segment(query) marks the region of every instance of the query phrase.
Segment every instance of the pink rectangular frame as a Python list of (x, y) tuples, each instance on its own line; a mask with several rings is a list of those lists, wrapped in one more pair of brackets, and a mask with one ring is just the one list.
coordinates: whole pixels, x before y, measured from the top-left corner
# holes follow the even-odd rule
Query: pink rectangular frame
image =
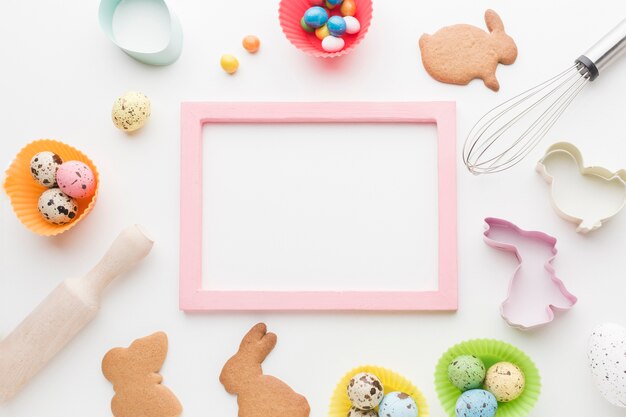
[[(180, 252), (180, 309), (186, 311), (265, 310), (453, 310), (457, 310), (457, 226), (456, 173), (456, 111), (454, 102), (340, 102), (318, 103), (238, 103), (201, 102), (181, 104), (181, 229)], [(202, 181), (203, 163), (202, 159), (203, 125), (210, 123), (228, 124), (257, 123), (421, 123), (435, 124), (437, 128), (438, 198), (439, 245), (438, 250), (438, 290), (432, 291), (215, 291), (202, 288)]]

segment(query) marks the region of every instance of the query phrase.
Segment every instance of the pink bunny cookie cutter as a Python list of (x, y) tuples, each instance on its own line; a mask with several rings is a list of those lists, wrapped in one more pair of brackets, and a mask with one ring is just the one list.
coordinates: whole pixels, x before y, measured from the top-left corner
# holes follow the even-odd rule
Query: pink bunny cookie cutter
[(552, 263), (557, 254), (556, 243), (556, 238), (539, 231), (527, 231), (506, 220), (495, 218), (485, 218), (486, 228), (484, 235), (484, 242), (493, 248), (512, 253), (518, 258), (519, 263), (509, 284), (507, 297), (500, 305), (501, 316), (510, 326), (524, 330), (547, 324), (554, 319), (555, 311), (566, 311), (575, 305), (577, 298), (568, 291), (563, 283), (557, 276)]
[(567, 142), (558, 142), (549, 147), (543, 158), (538, 162), (536, 169), (550, 186), (551, 205), (560, 217), (577, 225), (576, 231), (583, 234), (598, 229), (607, 221), (619, 213), (626, 205), (626, 173), (623, 169), (614, 172), (599, 166), (593, 166), (585, 167), (581, 153), (577, 147)]

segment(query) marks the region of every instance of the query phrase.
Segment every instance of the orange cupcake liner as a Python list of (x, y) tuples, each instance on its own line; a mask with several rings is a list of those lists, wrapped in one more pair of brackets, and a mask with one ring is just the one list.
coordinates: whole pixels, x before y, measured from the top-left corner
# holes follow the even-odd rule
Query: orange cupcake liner
[[(97, 199), (99, 184), (99, 174), (95, 165), (85, 154), (69, 145), (52, 139), (40, 139), (30, 143), (21, 149), (7, 170), (3, 187), (10, 200), (14, 212), (23, 225), (36, 234), (43, 236), (52, 236), (60, 234), (74, 227), (93, 209)], [(35, 154), (44, 151), (56, 152), (64, 161), (76, 160), (84, 163), (93, 171), (96, 182), (96, 188), (93, 196), (85, 199), (76, 199), (78, 207), (76, 218), (72, 222), (62, 225), (57, 225), (46, 222), (38, 209), (38, 201), (40, 196), (47, 188), (37, 183), (32, 177), (30, 171), (30, 161)]]

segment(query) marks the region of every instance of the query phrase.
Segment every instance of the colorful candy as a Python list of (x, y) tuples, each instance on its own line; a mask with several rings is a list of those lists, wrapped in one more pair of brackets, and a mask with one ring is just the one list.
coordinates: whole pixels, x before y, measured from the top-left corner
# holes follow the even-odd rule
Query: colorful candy
[(301, 18), (300, 24), (303, 30), (309, 33), (313, 33), (315, 30), (315, 29), (307, 25), (304, 19), (304, 17)]
[(259, 50), (260, 46), (260, 40), (257, 36), (251, 35), (249, 35), (243, 38), (242, 44), (244, 48), (245, 49), (250, 53), (255, 53)]
[(330, 36), (330, 33), (328, 28), (327, 25), (325, 25), (315, 30), (315, 35), (316, 35), (318, 39), (322, 40), (328, 36)]
[(318, 28), (324, 25), (328, 20), (328, 14), (327, 10), (322, 7), (315, 6), (306, 10), (304, 14), (304, 22), (310, 27), (314, 28)]
[[(356, 13), (356, 0), (324, 0), (325, 8), (317, 5), (319, 0), (309, 0), (309, 4), (314, 5), (306, 10), (303, 17), (301, 18), (300, 25), (305, 32), (310, 33), (314, 33), (317, 38), (322, 41), (321, 45), (323, 50), (330, 53), (337, 52), (344, 48), (346, 43), (342, 36), (346, 34), (357, 34), (360, 30), (360, 23), (354, 16)], [(333, 9), (339, 5), (342, 16), (334, 15), (329, 17), (329, 10)]]
[(345, 15), (344, 20), (346, 24), (346, 33), (349, 34), (355, 34), (359, 32), (360, 30), (360, 23), (355, 17), (351, 16), (346, 16)]
[(341, 5), (340, 10), (341, 14), (345, 17), (346, 16), (354, 16), (356, 12), (356, 4), (354, 0), (344, 0)]
[(239, 66), (239, 62), (238, 60), (235, 56), (228, 54), (224, 54), (226, 55), (222, 55), (220, 62), (221, 66), (225, 72), (229, 73), (227, 74), (232, 74), (236, 72)]
[(338, 37), (330, 36), (326, 36), (322, 41), (322, 48), (327, 52), (337, 52), (344, 48), (346, 42), (342, 38)]
[(337, 16), (333, 16), (329, 18), (329, 19), (326, 25), (331, 36), (340, 37), (346, 32), (346, 23), (343, 17)]

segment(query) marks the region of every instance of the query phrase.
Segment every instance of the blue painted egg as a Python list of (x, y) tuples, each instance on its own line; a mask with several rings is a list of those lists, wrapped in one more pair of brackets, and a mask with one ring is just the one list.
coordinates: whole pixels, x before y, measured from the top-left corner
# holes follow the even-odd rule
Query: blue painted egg
[(339, 37), (345, 34), (347, 26), (345, 21), (343, 17), (339, 16), (333, 16), (328, 19), (326, 24), (329, 31), (332, 36)]
[(344, 1), (342, 0), (327, 0), (329, 4), (335, 6), (342, 3)]
[(416, 404), (412, 397), (405, 393), (396, 391), (397, 392), (392, 392), (385, 395), (379, 406), (379, 410), (378, 413), (380, 417), (418, 417), (418, 409)]
[(479, 389), (475, 389), (464, 392), (457, 401), (455, 410), (457, 417), (494, 417), (496, 413), (498, 406), (495, 396), (487, 391)]
[(315, 6), (310, 8), (305, 11), (303, 19), (307, 26), (314, 28), (318, 28), (324, 25), (328, 20), (328, 12), (323, 7)]

